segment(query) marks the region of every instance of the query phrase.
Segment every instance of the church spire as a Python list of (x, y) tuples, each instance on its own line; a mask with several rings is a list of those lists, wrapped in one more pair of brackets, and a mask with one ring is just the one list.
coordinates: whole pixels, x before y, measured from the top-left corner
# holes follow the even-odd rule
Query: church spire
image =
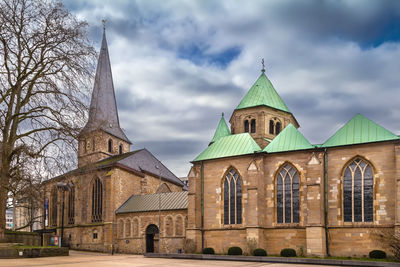
[(103, 21), (103, 32), (102, 43), (99, 55), (91, 101), (89, 112), (89, 118), (87, 123), (83, 129), (81, 134), (97, 130), (102, 130), (129, 143), (131, 143), (120, 127), (119, 122), (118, 113), (114, 89), (110, 62), (108, 49), (105, 30), (105, 21)]
[(210, 143), (210, 145), (216, 141), (220, 138), (223, 137), (228, 136), (231, 134), (226, 122), (224, 118), (224, 113), (222, 113), (222, 115), (216, 130), (212, 139)]

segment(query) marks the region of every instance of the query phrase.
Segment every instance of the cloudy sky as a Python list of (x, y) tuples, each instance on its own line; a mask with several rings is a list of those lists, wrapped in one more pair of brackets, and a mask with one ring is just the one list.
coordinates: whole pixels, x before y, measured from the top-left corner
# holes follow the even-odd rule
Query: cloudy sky
[(191, 161), (205, 148), (212, 137), (223, 111), (228, 121), (234, 109), (260, 74), (262, 57), (266, 63), (266, 73), (276, 89), (300, 124), (300, 130), (310, 142), (316, 144), (324, 142), (341, 126), (357, 113), (363, 114), (396, 134), (400, 133), (400, 1), (369, 0), (327, 1), (300, 0), (228, 1), (167, 1), (63, 0), (68, 9), (90, 24), (90, 37), (99, 50), (102, 31), (101, 19), (107, 19), (107, 36), (121, 125), (133, 143), (132, 149), (147, 148), (178, 176), (187, 176)]

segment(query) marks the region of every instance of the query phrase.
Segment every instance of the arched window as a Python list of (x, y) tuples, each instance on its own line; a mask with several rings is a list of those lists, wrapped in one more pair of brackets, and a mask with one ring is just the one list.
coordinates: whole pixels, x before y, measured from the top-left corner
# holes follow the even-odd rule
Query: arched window
[(281, 123), (280, 122), (276, 122), (275, 130), (275, 134), (278, 135), (280, 133), (281, 129)]
[(183, 234), (183, 220), (181, 216), (177, 216), (175, 223), (175, 236), (182, 236)]
[(68, 203), (68, 224), (73, 225), (74, 223), (75, 208), (74, 204), (75, 196), (75, 189), (73, 184), (72, 183), (69, 190)]
[(166, 236), (172, 236), (173, 234), (173, 221), (172, 217), (168, 216), (167, 215), (165, 222)]
[(108, 142), (108, 152), (112, 153), (112, 139), (109, 139)]
[(242, 180), (239, 174), (236, 170), (232, 169), (225, 175), (224, 184), (224, 224), (242, 224)]
[(299, 175), (296, 169), (290, 164), (285, 164), (281, 169), (278, 174), (276, 179), (277, 197), (276, 203), (277, 211), (277, 223), (298, 223), (300, 220), (299, 216), (300, 206), (299, 190), (300, 186), (300, 180)]
[(92, 188), (92, 222), (101, 222), (102, 220), (102, 184), (99, 178), (96, 178), (93, 183)]
[(255, 133), (256, 131), (256, 121), (257, 120), (253, 119), (251, 121), (251, 133)]
[(136, 237), (139, 235), (138, 228), (138, 219), (136, 218), (134, 218), (132, 222), (133, 226), (132, 229), (133, 227), (133, 236)]
[(57, 208), (58, 194), (56, 186), (54, 186), (51, 192), (51, 225), (53, 226), (57, 226)]
[(123, 147), (121, 143), (119, 146), (119, 154), (122, 154), (123, 152)]
[(123, 238), (124, 234), (124, 221), (121, 219), (120, 218), (118, 225), (118, 236), (119, 238)]
[(244, 122), (244, 132), (249, 132), (249, 122), (250, 121), (246, 120)]
[(269, 125), (269, 134), (274, 134), (274, 121), (272, 120), (270, 120)]
[(125, 223), (125, 237), (130, 237), (131, 235), (131, 220), (129, 219), (127, 219)]
[(346, 167), (343, 178), (343, 206), (344, 222), (373, 222), (373, 172), (370, 164), (360, 158), (356, 158)]

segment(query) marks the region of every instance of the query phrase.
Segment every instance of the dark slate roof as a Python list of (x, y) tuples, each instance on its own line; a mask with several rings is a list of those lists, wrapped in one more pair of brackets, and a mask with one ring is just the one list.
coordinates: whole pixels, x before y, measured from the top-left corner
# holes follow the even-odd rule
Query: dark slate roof
[[(99, 169), (116, 166), (129, 170), (134, 172), (140, 176), (144, 176), (145, 173), (149, 173), (158, 178), (161, 173), (162, 180), (170, 182), (175, 184), (179, 186), (182, 186), (183, 190), (187, 190), (187, 186), (154, 156), (146, 149), (144, 148), (142, 149), (118, 155), (112, 156), (89, 165), (81, 167), (51, 179), (51, 180), (70, 175), (84, 173), (90, 171), (94, 169)], [(156, 168), (155, 166), (159, 166), (160, 170)]]
[[(137, 195), (133, 195), (123, 204), (118, 208), (116, 212), (117, 214), (121, 213), (140, 212), (153, 211), (164, 210), (176, 210), (187, 209), (188, 205), (188, 191), (181, 191), (179, 192), (173, 192), (157, 194)], [(158, 205), (161, 201), (161, 206)]]
[(94, 85), (89, 112), (89, 118), (87, 123), (81, 132), (81, 134), (100, 129), (110, 134), (128, 142), (131, 143), (120, 127), (119, 122), (118, 113), (114, 89), (110, 62), (107, 43), (104, 30), (101, 48), (99, 56)]
[[(145, 148), (142, 149), (110, 157), (97, 162), (96, 161), (96, 166), (100, 167), (105, 166), (116, 164), (122, 165), (139, 172), (143, 173), (147, 172), (152, 174), (157, 177), (161, 175), (162, 179), (174, 183), (178, 185), (184, 186), (183, 182), (176, 176), (166, 167), (152, 154)], [(159, 169), (156, 168), (158, 165)]]

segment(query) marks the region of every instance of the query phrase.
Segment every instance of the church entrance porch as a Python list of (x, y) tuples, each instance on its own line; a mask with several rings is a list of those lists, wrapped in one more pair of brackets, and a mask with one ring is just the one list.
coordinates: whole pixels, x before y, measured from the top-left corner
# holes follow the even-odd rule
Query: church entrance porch
[(155, 252), (155, 247), (159, 248), (158, 247), (159, 237), (159, 230), (157, 226), (153, 224), (150, 224), (146, 229), (146, 251), (147, 253), (151, 253)]

